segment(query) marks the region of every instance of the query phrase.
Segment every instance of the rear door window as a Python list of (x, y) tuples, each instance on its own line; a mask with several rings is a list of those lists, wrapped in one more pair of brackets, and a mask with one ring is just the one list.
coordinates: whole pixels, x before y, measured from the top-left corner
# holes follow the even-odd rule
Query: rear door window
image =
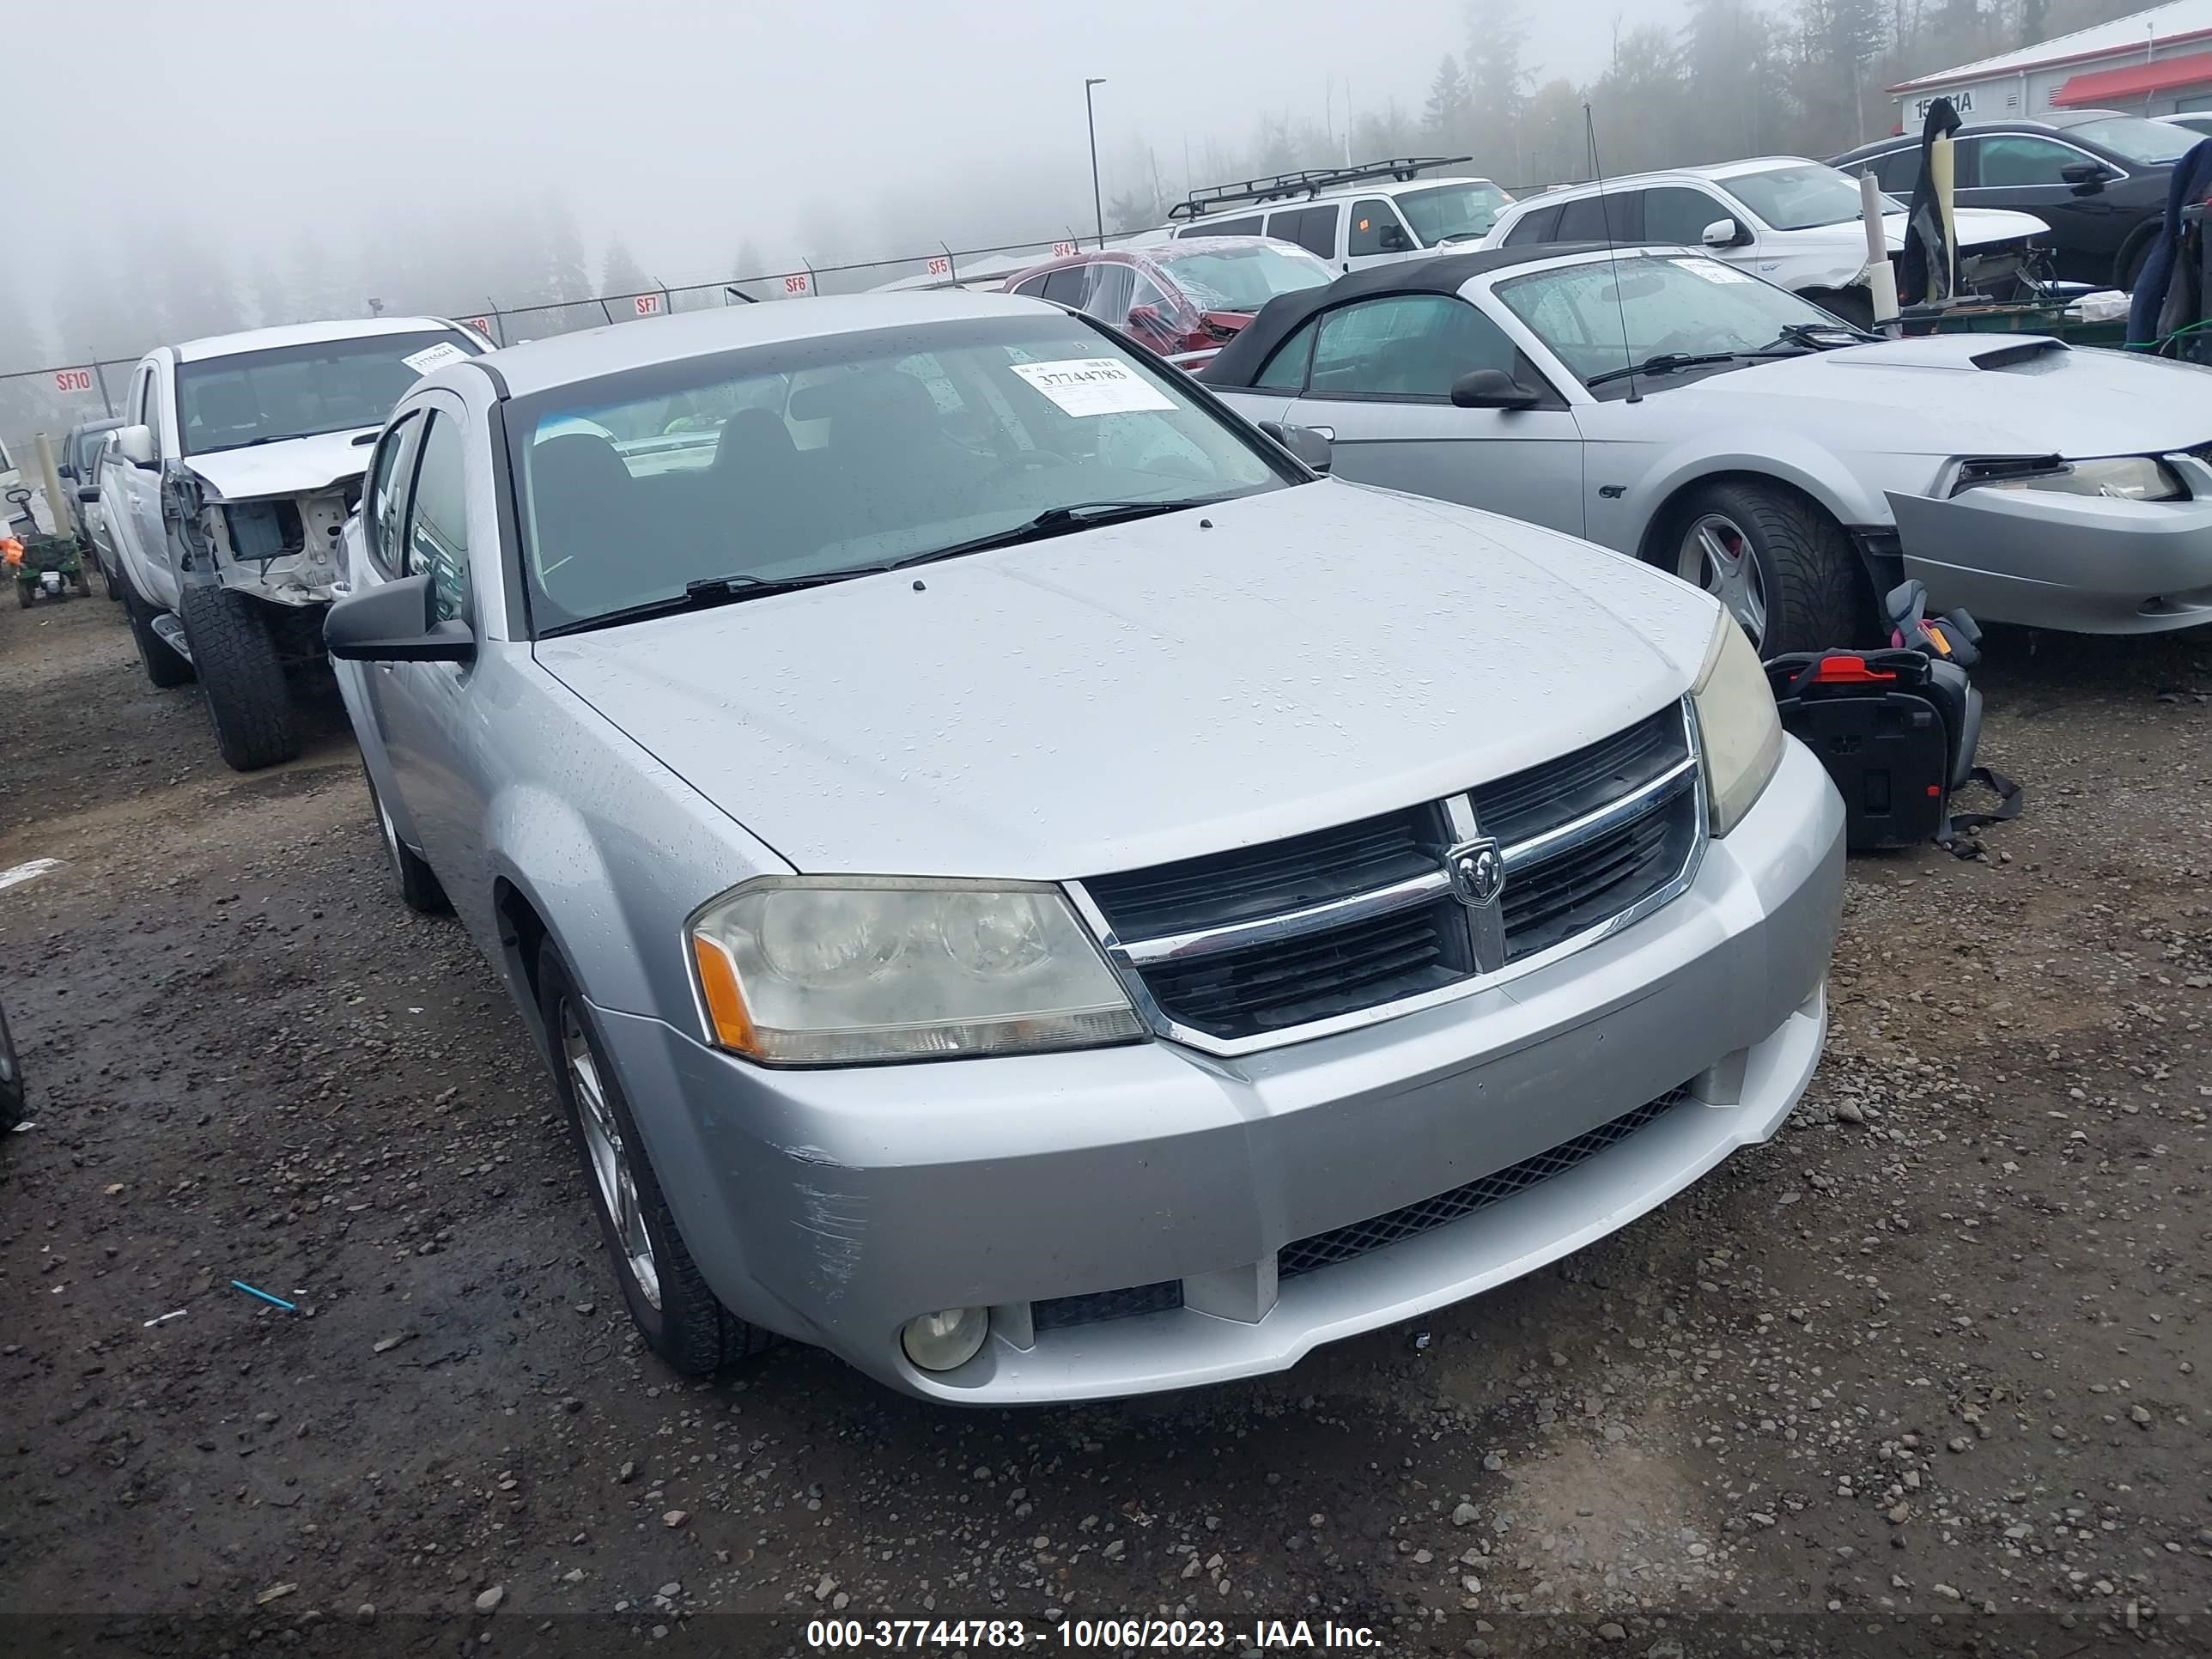
[(1076, 264), (1060, 268), (1048, 274), (1042, 289), (1043, 298), (1076, 309), (1081, 307), (1088, 279), (1088, 265)]
[(1336, 245), (1336, 226), (1340, 205), (1332, 204), (1275, 212), (1267, 218), (1267, 235), (1295, 243), (1325, 258), (1334, 257)]
[(1132, 267), (1119, 263), (1100, 262), (1089, 267), (1090, 282), (1081, 308), (1092, 317), (1118, 328), (1127, 320), (1135, 290), (1135, 272)]
[(1621, 195), (1607, 193), (1583, 198), (1563, 204), (1556, 240), (1565, 242), (1590, 241), (1601, 242), (1634, 240), (1634, 234), (1627, 227), (1629, 198)]
[(1224, 220), (1203, 219), (1176, 232), (1179, 237), (1204, 236), (1257, 236), (1264, 234), (1263, 216), (1255, 216)]
[(1562, 210), (1558, 204), (1532, 210), (1519, 219), (1503, 239), (1503, 245), (1510, 246), (1537, 245), (1555, 240)]
[(1304, 383), (1308, 362), (1318, 326), (1317, 321), (1310, 321), (1273, 352), (1254, 382), (1256, 389), (1288, 392), (1299, 392)]

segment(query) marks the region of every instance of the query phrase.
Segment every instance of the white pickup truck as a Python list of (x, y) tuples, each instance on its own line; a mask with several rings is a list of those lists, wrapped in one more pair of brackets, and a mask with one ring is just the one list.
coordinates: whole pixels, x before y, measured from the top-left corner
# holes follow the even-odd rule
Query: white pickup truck
[(420, 376), (458, 357), (490, 350), (490, 342), (448, 319), (408, 316), (269, 328), (157, 348), (140, 361), (127, 386), (121, 428), (102, 453), (97, 489), (125, 580), (124, 599), (148, 678), (162, 688), (198, 678), (224, 761), (247, 771), (295, 757), (299, 750), (286, 672), (324, 662), (320, 626), (339, 574), (336, 541), (358, 497), (370, 447), (392, 407)]

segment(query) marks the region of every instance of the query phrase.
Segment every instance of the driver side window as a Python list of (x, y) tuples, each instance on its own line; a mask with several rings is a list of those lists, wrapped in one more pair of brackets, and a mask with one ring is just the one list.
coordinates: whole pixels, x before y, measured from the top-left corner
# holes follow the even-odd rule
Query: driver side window
[(1496, 325), (1463, 299), (1437, 294), (1386, 297), (1346, 307), (1323, 318), (1312, 360), (1309, 395), (1445, 399), (1455, 380), (1474, 369), (1496, 368), (1511, 376), (1516, 368), (1515, 346)]
[(423, 422), (420, 412), (410, 412), (389, 428), (380, 441), (372, 464), (362, 506), (362, 536), (370, 562), (383, 577), (393, 580), (404, 573), (404, 555), (400, 538), (404, 499)]

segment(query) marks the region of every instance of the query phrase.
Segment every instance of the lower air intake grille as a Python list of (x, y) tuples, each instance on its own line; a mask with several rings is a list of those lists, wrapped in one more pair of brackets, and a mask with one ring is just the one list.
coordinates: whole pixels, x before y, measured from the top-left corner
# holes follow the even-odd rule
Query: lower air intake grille
[(1278, 1255), (1278, 1281), (1346, 1261), (1450, 1224), (1574, 1168), (1631, 1137), (1688, 1098), (1686, 1087), (1678, 1088), (1610, 1121), (1531, 1158), (1431, 1198), (1371, 1218), (1299, 1240), (1284, 1248)]
[(1181, 1308), (1184, 1304), (1181, 1280), (1173, 1280), (1100, 1292), (1034, 1302), (1031, 1311), (1034, 1330), (1037, 1333), (1131, 1317)]

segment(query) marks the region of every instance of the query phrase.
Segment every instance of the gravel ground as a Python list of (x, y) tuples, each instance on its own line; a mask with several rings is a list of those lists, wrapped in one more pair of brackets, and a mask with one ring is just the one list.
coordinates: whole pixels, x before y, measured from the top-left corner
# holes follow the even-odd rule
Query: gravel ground
[[(629, 1335), (547, 1083), (502, 990), (452, 924), (412, 919), (388, 893), (343, 716), (327, 698), (301, 762), (245, 778), (222, 768), (193, 693), (146, 686), (117, 607), (96, 599), (0, 615), (0, 867), (52, 856), (64, 867), (0, 894), (0, 985), (31, 1079), (34, 1125), (0, 1150), (0, 1650), (173, 1654), (254, 1646), (336, 1653), (804, 1648), (809, 1619), (1185, 1617), (1246, 1651), (1267, 1620), (1359, 1626), (1388, 1652), (2071, 1654), (2212, 1650), (2212, 1132), (2211, 643), (1995, 639), (1985, 757), (2027, 784), (2028, 815), (1988, 834), (1985, 862), (1924, 852), (1854, 862), (1825, 1069), (1785, 1133), (1609, 1241), (1495, 1295), (1321, 1352), (1283, 1377), (1164, 1399), (1073, 1409), (957, 1413), (891, 1395), (819, 1353), (790, 1346), (707, 1385), (673, 1379)], [(288, 1313), (231, 1287), (237, 1279), (296, 1303)]]

